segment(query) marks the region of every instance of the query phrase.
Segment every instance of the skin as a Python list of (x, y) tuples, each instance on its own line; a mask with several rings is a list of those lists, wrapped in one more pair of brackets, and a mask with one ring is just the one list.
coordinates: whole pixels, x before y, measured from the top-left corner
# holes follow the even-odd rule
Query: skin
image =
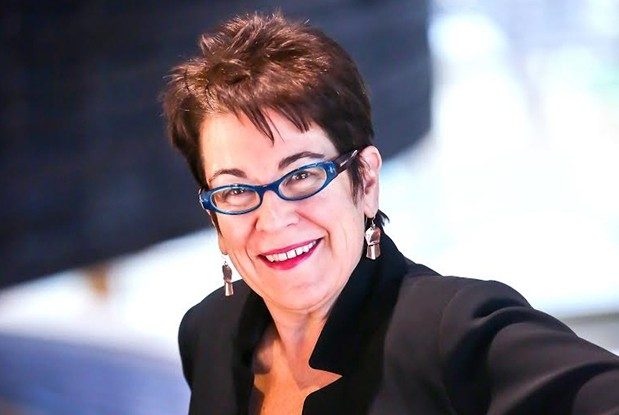
[[(300, 413), (304, 398), (310, 393), (337, 379), (339, 375), (310, 368), (308, 361), (331, 308), (358, 262), (363, 249), (365, 217), (374, 217), (378, 209), (378, 179), (381, 162), (380, 152), (371, 145), (358, 155), (366, 167), (363, 177), (363, 188), (356, 200), (352, 196), (351, 182), (347, 171), (341, 174), (318, 194), (302, 201), (284, 201), (272, 192), (267, 192), (260, 207), (255, 211), (238, 216), (217, 214), (219, 248), (228, 255), (245, 282), (262, 297), (273, 318), (274, 326), (267, 330), (255, 356), (255, 387), (260, 393), (255, 397), (265, 413)], [(246, 117), (229, 114), (211, 116), (202, 123), (200, 138), (205, 172), (210, 188), (235, 183), (263, 184), (272, 182), (288, 172), (309, 163), (335, 158), (339, 155), (324, 131), (314, 124), (306, 133), (299, 130), (278, 113), (268, 112), (276, 138), (273, 142), (256, 129)], [(278, 269), (268, 265), (264, 254), (296, 247), (310, 241), (319, 241), (312, 253), (290, 269)], [(282, 160), (303, 152), (312, 152), (314, 156), (304, 156), (281, 166)]]

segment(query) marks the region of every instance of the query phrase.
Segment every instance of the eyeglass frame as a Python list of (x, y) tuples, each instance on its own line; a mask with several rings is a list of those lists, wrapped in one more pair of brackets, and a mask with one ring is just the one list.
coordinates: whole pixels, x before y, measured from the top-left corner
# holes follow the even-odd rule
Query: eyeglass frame
[[(341, 173), (347, 169), (359, 153), (358, 148), (352, 151), (339, 156), (334, 159), (311, 163), (292, 170), (273, 182), (266, 185), (232, 184), (221, 186), (208, 190), (202, 186), (198, 190), (198, 198), (200, 206), (205, 210), (228, 215), (239, 215), (251, 212), (259, 208), (263, 202), (264, 194), (268, 191), (273, 191), (280, 199), (288, 201), (297, 201), (306, 199), (315, 195), (325, 188)], [(320, 167), (324, 169), (326, 173), (326, 178), (324, 183), (318, 189), (311, 193), (298, 198), (289, 198), (280, 193), (279, 187), (282, 182), (290, 176), (298, 172), (315, 167)], [(230, 212), (219, 209), (212, 201), (212, 196), (223, 189), (239, 189), (239, 188), (253, 191), (259, 196), (259, 203), (254, 207), (236, 212)]]

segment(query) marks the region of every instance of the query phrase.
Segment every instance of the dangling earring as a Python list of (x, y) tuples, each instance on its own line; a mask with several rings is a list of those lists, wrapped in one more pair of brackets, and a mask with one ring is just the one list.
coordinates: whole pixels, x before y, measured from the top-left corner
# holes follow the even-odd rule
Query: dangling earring
[(380, 248), (380, 244), (381, 232), (380, 228), (376, 226), (374, 222), (374, 218), (372, 218), (370, 226), (366, 229), (365, 234), (365, 239), (367, 244), (366, 253), (366, 257), (373, 260), (377, 259), (381, 253)]
[(234, 295), (234, 290), (232, 282), (232, 270), (228, 264), (226, 259), (224, 257), (224, 262), (222, 266), (222, 270), (224, 285), (225, 296), (229, 297), (230, 296)]

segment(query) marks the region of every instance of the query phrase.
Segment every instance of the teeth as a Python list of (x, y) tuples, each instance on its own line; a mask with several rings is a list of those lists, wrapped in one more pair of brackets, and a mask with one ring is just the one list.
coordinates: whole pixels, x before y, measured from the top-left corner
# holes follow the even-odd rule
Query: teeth
[(316, 241), (313, 241), (305, 245), (291, 250), (284, 253), (273, 254), (271, 255), (266, 255), (267, 260), (270, 262), (278, 262), (293, 258), (304, 253), (306, 253), (316, 245)]

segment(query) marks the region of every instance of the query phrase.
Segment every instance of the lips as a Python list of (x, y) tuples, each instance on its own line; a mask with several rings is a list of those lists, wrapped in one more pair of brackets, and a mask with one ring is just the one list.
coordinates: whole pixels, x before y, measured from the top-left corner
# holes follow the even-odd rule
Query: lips
[(318, 239), (267, 252), (259, 256), (269, 267), (279, 269), (289, 269), (295, 266), (310, 256), (314, 251), (321, 239)]
[(265, 255), (266, 259), (270, 262), (281, 262), (286, 260), (291, 259), (308, 252), (317, 244), (317, 241), (312, 241), (306, 244), (289, 250), (285, 252), (276, 253)]

